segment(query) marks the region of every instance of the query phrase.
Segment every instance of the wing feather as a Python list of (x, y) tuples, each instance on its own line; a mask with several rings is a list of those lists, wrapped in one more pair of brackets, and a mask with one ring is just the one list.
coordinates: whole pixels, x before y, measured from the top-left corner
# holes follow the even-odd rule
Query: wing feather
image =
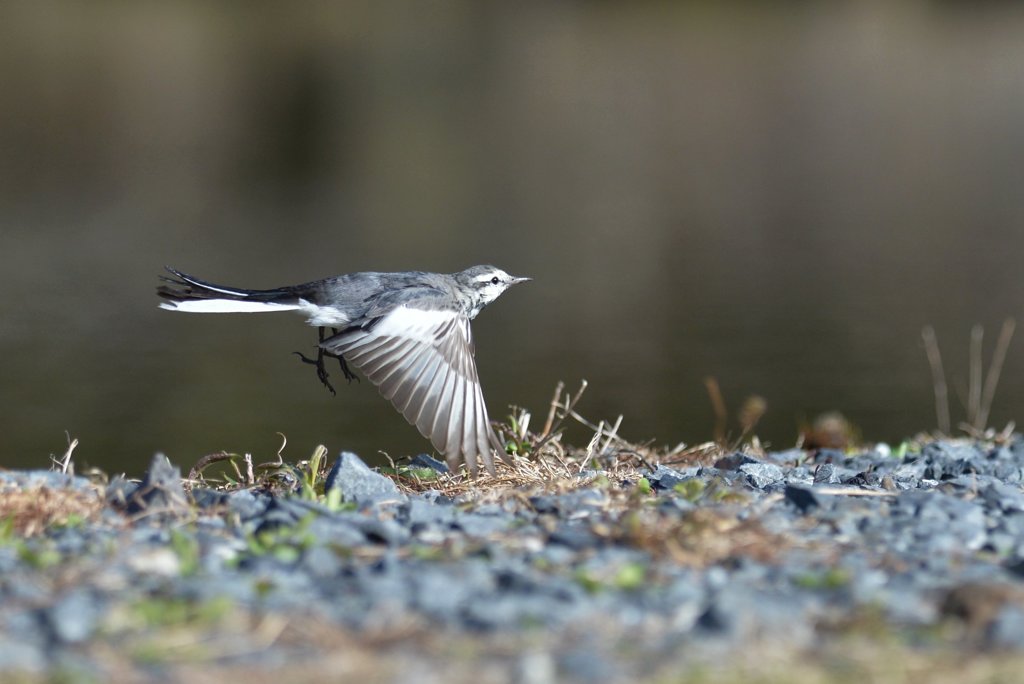
[(450, 465), (458, 460), (460, 453), (449, 447), (450, 434), (448, 428), (449, 421), (453, 408), (455, 391), (458, 381), (457, 371), (450, 367), (446, 367), (444, 382), (440, 387), (438, 398), (430, 427), (430, 438), (436, 448), (445, 455)]
[(397, 409), (403, 413), (408, 400), (408, 390), (403, 396), (402, 391), (415, 386), (415, 384), (432, 358), (432, 355), (424, 351), (420, 345), (410, 344), (405, 354), (400, 361), (394, 363), (387, 377), (382, 380), (379, 388), (382, 395), (391, 401)]
[(418, 411), (422, 403), (415, 400), (423, 397), (428, 390), (439, 365), (443, 361), (435, 354), (421, 350), (410, 369), (401, 382), (394, 390), (391, 399), (395, 406), (406, 418), (410, 423), (415, 424)]
[[(473, 390), (472, 383), (463, 381), (465, 402), (464, 409), (464, 417), (460, 435), (466, 460), (471, 472), (475, 473), (479, 451), (479, 443), (478, 434), (479, 430), (477, 394)], [(454, 426), (454, 429), (460, 429), (460, 426)]]
[(423, 416), (430, 414), (435, 410), (437, 401), (440, 394), (439, 386), (443, 384), (446, 365), (443, 358), (435, 354), (431, 354), (430, 364), (411, 391), (407, 404), (403, 412), (409, 422), (419, 427), (422, 434), (424, 420)]
[(414, 425), (444, 456), (454, 470), (460, 461), (465, 462), (471, 474), (476, 474), (478, 457), (482, 459), (489, 472), (494, 472), (491, 448), (498, 448), (498, 442), (490, 426), (473, 356), (473, 344), (468, 318), (454, 311), (429, 311), (399, 306), (372, 323), (361, 328), (345, 331), (325, 341), (322, 346), (329, 352), (340, 355), (365, 375), (410, 423)]

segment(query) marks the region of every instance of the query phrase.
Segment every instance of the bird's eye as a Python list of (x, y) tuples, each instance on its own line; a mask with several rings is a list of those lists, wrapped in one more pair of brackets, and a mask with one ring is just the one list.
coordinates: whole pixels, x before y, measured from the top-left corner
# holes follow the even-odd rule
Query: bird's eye
[(494, 285), (500, 284), (499, 283), (500, 281), (498, 277), (496, 276), (491, 279), (491, 283)]

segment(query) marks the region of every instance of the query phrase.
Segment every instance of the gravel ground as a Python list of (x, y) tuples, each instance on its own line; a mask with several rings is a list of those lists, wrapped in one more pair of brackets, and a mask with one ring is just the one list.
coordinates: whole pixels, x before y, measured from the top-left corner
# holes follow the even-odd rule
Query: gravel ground
[(793, 663), (865, 636), (928, 659), (1024, 655), (1024, 440), (1001, 444), (940, 440), (894, 455), (885, 447), (861, 453), (785, 451), (756, 456), (736, 452), (705, 465), (660, 466), (628, 476), (591, 471), (548, 488), (487, 490), (450, 498), (435, 490), (409, 494), (347, 452), (339, 458), (327, 482), (331, 497), (183, 487), (179, 470), (158, 455), (142, 483), (117, 478), (102, 487), (87, 479), (47, 471), (0, 474), (0, 675), (33, 678), (202, 681), (227, 672), (269, 682), (284, 668), (294, 681), (344, 673), (368, 681), (685, 681), (717, 671), (770, 673), (773, 662)]

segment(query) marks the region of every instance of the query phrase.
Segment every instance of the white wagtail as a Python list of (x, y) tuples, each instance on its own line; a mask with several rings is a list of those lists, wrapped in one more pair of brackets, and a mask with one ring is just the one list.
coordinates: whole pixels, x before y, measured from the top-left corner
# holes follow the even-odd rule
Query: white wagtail
[(166, 266), (174, 278), (160, 276), (167, 283), (157, 288), (158, 295), (168, 300), (159, 306), (176, 311), (217, 313), (238, 312), (298, 311), (308, 316), (308, 323), (319, 328), (318, 358), (312, 360), (297, 352), (302, 360), (316, 366), (318, 378), (334, 394), (324, 366), (324, 355), (338, 358), (346, 379), (354, 379), (347, 363), (362, 371), (377, 388), (446, 458), (453, 471), (463, 459), (472, 475), (476, 474), (478, 455), (489, 472), (494, 473), (491, 450), (504, 451), (490, 425), (475, 364), (470, 321), (509, 287), (531, 279), (512, 276), (493, 266), (476, 266), (454, 274), (418, 272), (380, 273), (370, 272), (342, 275), (294, 286), (263, 290), (244, 289), (211, 284)]

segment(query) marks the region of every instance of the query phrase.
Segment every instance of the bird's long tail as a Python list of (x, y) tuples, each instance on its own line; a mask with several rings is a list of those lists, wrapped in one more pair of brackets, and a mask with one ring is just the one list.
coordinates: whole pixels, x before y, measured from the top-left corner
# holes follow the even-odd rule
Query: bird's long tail
[(164, 283), (157, 288), (157, 295), (167, 300), (159, 304), (161, 308), (179, 311), (213, 313), (240, 312), (264, 312), (302, 309), (299, 296), (293, 288), (284, 288), (269, 290), (253, 290), (223, 286), (204, 281), (167, 266), (166, 270), (175, 277), (160, 276)]

